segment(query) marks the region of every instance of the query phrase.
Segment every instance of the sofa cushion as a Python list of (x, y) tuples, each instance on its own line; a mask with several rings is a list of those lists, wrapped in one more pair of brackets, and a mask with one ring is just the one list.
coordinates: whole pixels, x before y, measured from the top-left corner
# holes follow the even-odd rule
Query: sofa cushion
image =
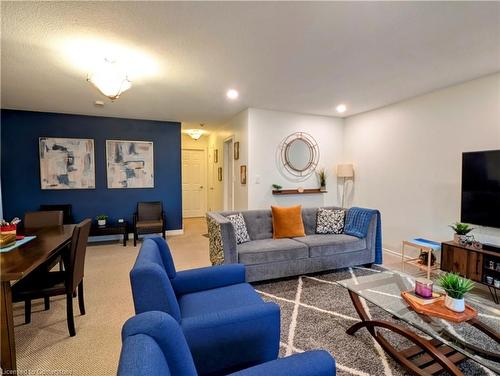
[(351, 252), (366, 249), (366, 239), (364, 238), (360, 239), (353, 236), (343, 234), (335, 235), (326, 234), (328, 235), (319, 234), (317, 235), (309, 235), (302, 237), (293, 239), (304, 244), (309, 247), (309, 253), (310, 257), (319, 257)]
[(273, 232), (271, 210), (250, 210), (242, 212), (247, 228), (248, 233), (251, 240), (255, 240), (268, 239), (272, 238)]
[(305, 235), (304, 226), (301, 213), (302, 209), (301, 205), (295, 205), (297, 206), (285, 207), (271, 206), (273, 227), (273, 239), (299, 237)]
[(309, 257), (308, 247), (304, 243), (296, 241), (292, 239), (262, 239), (241, 244), (237, 246), (238, 258), (239, 263), (242, 263), (247, 265), (256, 264), (260, 264), (272, 262), (301, 259)]
[(318, 208), (317, 215), (317, 224), (316, 233), (321, 234), (343, 234), (345, 210), (340, 209), (328, 209)]
[(237, 213), (239, 214), (235, 214), (227, 216), (227, 219), (231, 222), (233, 226), (237, 244), (241, 244), (250, 241), (244, 218), (241, 213)]
[(188, 294), (180, 296), (178, 300), (182, 318), (204, 315), (204, 314), (223, 311), (250, 305), (263, 303), (263, 301), (255, 291), (252, 286), (246, 283), (237, 284)]

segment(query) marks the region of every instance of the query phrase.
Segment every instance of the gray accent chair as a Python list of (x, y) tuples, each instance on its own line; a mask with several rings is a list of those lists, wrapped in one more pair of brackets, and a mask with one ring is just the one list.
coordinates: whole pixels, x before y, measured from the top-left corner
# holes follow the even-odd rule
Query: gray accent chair
[[(356, 237), (343, 234), (334, 235), (326, 234), (316, 234), (316, 220), (318, 208), (302, 208), (302, 215), (306, 236), (289, 239), (273, 239), (272, 215), (270, 210), (255, 210), (241, 211), (243, 215), (249, 236), (251, 241), (237, 245), (233, 227), (231, 223), (226, 217), (239, 211), (213, 212), (207, 213), (207, 221), (209, 229), (210, 249), (210, 256), (213, 264), (226, 263), (241, 263), (245, 265), (247, 281), (251, 282), (292, 276), (353, 266), (372, 264), (375, 260), (376, 217), (372, 218), (366, 238), (360, 239)], [(329, 209), (339, 209), (335, 207), (325, 207)], [(223, 252), (223, 259), (219, 256)]]

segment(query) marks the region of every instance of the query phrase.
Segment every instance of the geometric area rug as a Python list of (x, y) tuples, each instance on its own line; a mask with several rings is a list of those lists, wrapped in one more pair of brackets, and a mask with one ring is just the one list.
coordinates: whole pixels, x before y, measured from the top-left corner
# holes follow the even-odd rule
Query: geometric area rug
[[(284, 279), (252, 283), (264, 300), (274, 302), (280, 306), (281, 320), (280, 357), (315, 349), (328, 350), (336, 358), (337, 376), (363, 376), (376, 375), (391, 376), (410, 375), (407, 371), (393, 360), (375, 341), (366, 329), (361, 329), (353, 336), (347, 334), (346, 330), (359, 319), (347, 290), (334, 282), (380, 272), (385, 269), (375, 266), (372, 268), (356, 267), (341, 269), (331, 272), (306, 275)], [(467, 360), (459, 366), (464, 375), (490, 376), (495, 374), (472, 360)], [(393, 317), (373, 304), (366, 302), (371, 318), (395, 322)], [(407, 340), (397, 335), (384, 331), (385, 335), (396, 348), (404, 348), (410, 345)], [(425, 335), (412, 327), (412, 330), (425, 337)], [(408, 326), (400, 321), (396, 321), (401, 325)]]

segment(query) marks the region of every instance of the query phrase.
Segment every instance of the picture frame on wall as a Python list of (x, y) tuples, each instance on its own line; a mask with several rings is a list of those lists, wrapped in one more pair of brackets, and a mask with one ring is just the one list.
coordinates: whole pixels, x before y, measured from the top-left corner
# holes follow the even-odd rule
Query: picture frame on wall
[(214, 149), (214, 155), (213, 159), (214, 163), (218, 163), (218, 149)]
[(239, 149), (240, 144), (239, 142), (235, 142), (234, 145), (234, 160), (238, 160), (239, 158), (239, 153), (240, 155), (239, 151), (240, 147)]
[(73, 138), (39, 137), (39, 154), (40, 176), (41, 190), (47, 190), (82, 189), (95, 189), (95, 148), (93, 139)]
[(154, 188), (154, 159), (153, 142), (149, 141), (111, 140), (106, 140), (106, 160), (107, 186), (109, 189), (130, 188)]
[(222, 171), (222, 167), (218, 167), (218, 181), (222, 181), (223, 180)]
[(241, 165), (240, 168), (240, 183), (244, 185), (245, 184), (247, 183), (247, 166), (245, 165)]

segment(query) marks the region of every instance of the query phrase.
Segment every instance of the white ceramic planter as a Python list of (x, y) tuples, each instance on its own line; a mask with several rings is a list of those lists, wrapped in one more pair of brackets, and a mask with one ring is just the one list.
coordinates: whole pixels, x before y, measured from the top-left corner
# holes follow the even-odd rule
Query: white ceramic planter
[(98, 225), (101, 226), (105, 226), (106, 224), (106, 220), (98, 220)]
[(465, 239), (465, 235), (454, 234), (454, 242), (456, 243), (460, 243), (460, 242), (464, 237)]
[(463, 298), (461, 299), (456, 299), (449, 297), (451, 296), (446, 295), (444, 304), (447, 308), (456, 312), (464, 312), (465, 310), (465, 303)]

